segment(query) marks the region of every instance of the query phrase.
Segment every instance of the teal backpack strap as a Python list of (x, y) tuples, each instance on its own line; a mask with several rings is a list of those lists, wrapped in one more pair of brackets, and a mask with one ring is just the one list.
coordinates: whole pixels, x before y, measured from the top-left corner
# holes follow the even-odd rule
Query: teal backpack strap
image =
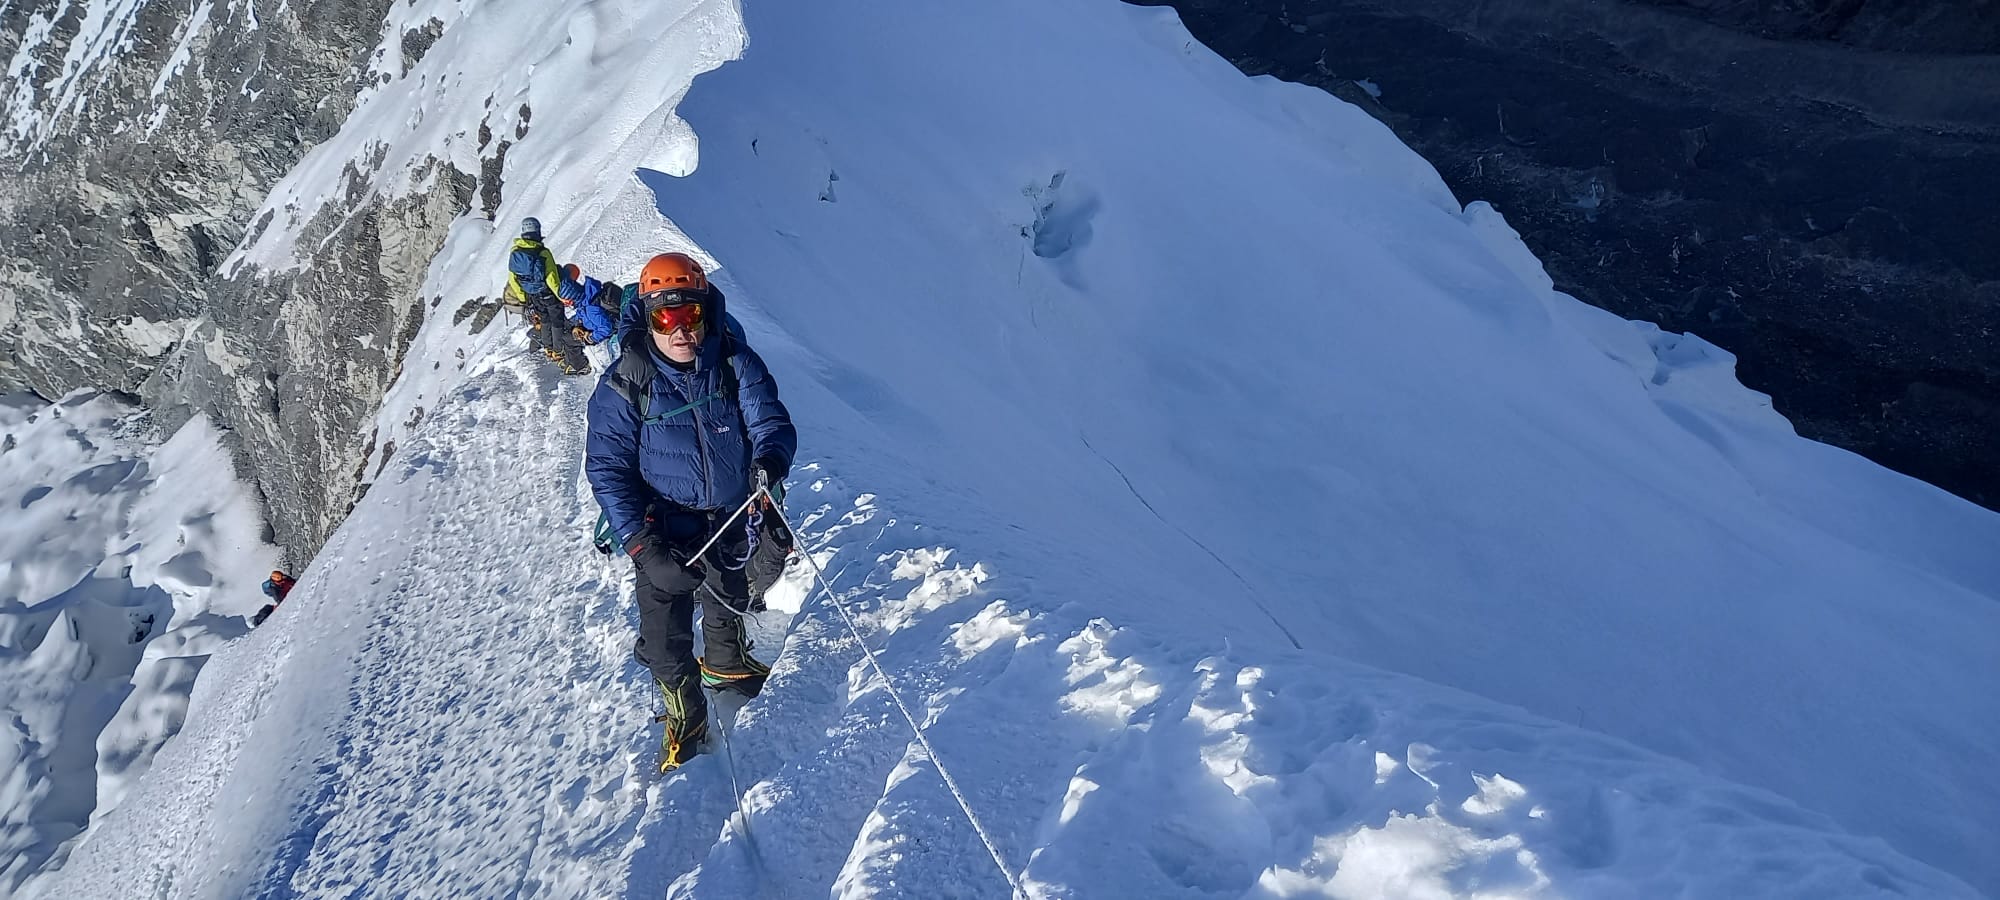
[(647, 417), (644, 412), (644, 407), (640, 407), (643, 424), (651, 424), (666, 420), (702, 405), (721, 396), (720, 391), (709, 394), (667, 412), (657, 417)]
[(599, 553), (610, 555), (616, 547), (617, 537), (613, 531), (607, 515), (600, 511), (592, 535), (593, 546)]
[(655, 373), (647, 352), (627, 346), (619, 359), (610, 381), (612, 388), (634, 406), (643, 425), (662, 422), (716, 399), (726, 396), (734, 398), (738, 389), (738, 379), (732, 344), (726, 344), (729, 362), (722, 375), (723, 385), (721, 389), (665, 412), (657, 415), (650, 414), (651, 380)]

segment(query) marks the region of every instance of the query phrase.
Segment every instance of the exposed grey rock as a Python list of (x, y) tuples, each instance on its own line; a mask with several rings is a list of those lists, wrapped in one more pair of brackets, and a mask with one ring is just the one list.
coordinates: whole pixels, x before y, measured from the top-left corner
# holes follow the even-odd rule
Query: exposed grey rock
[[(482, 170), (480, 176), (480, 199), (482, 215), (489, 219), (493, 218), (501, 201), (504, 187), (503, 171), (506, 156), (512, 142), (507, 140), (501, 140), (491, 153), (482, 157)], [(480, 127), (483, 148), (486, 137), (490, 137), (490, 129), (483, 120)]]
[(401, 42), (402, 58), (402, 74), (407, 75), (411, 69), (419, 63), (423, 57), (442, 35), (444, 31), (444, 24), (440, 19), (430, 18), (421, 28), (407, 30), (403, 33)]
[[(84, 386), (137, 392), (166, 430), (201, 412), (225, 426), (242, 468), (265, 498), (276, 538), (297, 563), (309, 559), (354, 503), (375, 410), (423, 318), (422, 280), (453, 219), (472, 207), (476, 178), (433, 161), (427, 192), (389, 202), (372, 197), (360, 172), (350, 168), (348, 197), (326, 206), (304, 231), (305, 266), (276, 274), (244, 266), (225, 279), (217, 269), (240, 241), (270, 224), (251, 219), (271, 188), (315, 145), (337, 133), (371, 74), (368, 64), (392, 0), (259, 0), (249, 7), (217, 2), (190, 32), (190, 4), (146, 2), (124, 26), (130, 47), (84, 67), (76, 94), (49, 88), (66, 47), (76, 38), (86, 0), (23, 0), (0, 9), (0, 49), (17, 49), (32, 22), (53, 20), (50, 40), (33, 51), (37, 71), (0, 89), (0, 121), (40, 120), (42, 128), (12, 137), (0, 127), (0, 158), (17, 171), (0, 190), (0, 389), (28, 388), (50, 397)], [(412, 64), (443, 32), (436, 20), (403, 36), (404, 59)], [(167, 65), (184, 46), (186, 65), (175, 75)]]
[(1244, 70), (1318, 86), (1370, 112), (1433, 163), (1460, 198), (1493, 201), (1546, 265), (1558, 288), (1616, 313), (1701, 335), (1736, 353), (1743, 383), (1766, 392), (1803, 435), (1847, 448), (1993, 508), (2000, 504), (2000, 267), (2000, 49), (2000, 3), (1984, 0), (1922, 3), (1905, 0), (1392, 0), (1141, 0), (1178, 9), (1194, 35)]
[(485, 329), (503, 309), (497, 301), (482, 297), (467, 301), (453, 314), (453, 325), (461, 324), (470, 318), (469, 331), (474, 334), (482, 333)]

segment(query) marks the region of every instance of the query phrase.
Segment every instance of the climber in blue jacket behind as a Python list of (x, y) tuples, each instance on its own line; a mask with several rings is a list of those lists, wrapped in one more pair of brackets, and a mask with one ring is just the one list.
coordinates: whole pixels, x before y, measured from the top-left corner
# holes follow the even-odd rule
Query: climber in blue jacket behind
[(617, 284), (582, 275), (577, 264), (568, 264), (563, 267), (559, 294), (564, 304), (574, 310), (576, 327), (580, 330), (577, 336), (587, 344), (595, 345), (610, 339), (614, 333), (627, 291)]

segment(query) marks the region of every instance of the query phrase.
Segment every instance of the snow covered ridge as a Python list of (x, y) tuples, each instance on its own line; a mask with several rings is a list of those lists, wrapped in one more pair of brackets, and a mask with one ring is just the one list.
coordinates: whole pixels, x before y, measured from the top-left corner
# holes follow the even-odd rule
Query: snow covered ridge
[(19, 890), (30, 876), (61, 864), (85, 827), (114, 810), (181, 724), (197, 674), (216, 647), (248, 630), (243, 618), (264, 603), (258, 586), (277, 554), (259, 540), (262, 517), (230, 476), (229, 459), (204, 419), (191, 422), (163, 444), (153, 446), (145, 415), (110, 395), (78, 393), (53, 404), (15, 394), (0, 401), (0, 569), (0, 739), (0, 894)]
[[(636, 165), (681, 172), (693, 168), (693, 135), (671, 110), (694, 77), (733, 57), (741, 48), (741, 32), (712, 27), (732, 14), (727, 0), (413, 0), (390, 6), (379, 46), (367, 61), (374, 76), (341, 134), (312, 151), (270, 194), (258, 216), (261, 223), (222, 265), (225, 274), (247, 264), (275, 273), (305, 264), (317, 248), (298, 245), (301, 233), (326, 204), (348, 202), (357, 193), (397, 196), (431, 187), (422, 181), (438, 159), (466, 173), (499, 168), (497, 220), (506, 228), (525, 214), (540, 214), (558, 236), (603, 216)], [(504, 260), (504, 245), (486, 248), (481, 261)], [(420, 59), (411, 47), (422, 36)]]
[[(138, 792), (29, 897), (123, 896), (140, 887), (163, 896), (1000, 897), (1007, 893), (836, 614), (796, 566), (754, 628), (760, 646), (778, 650), (771, 686), (736, 721), (729, 755), (707, 754), (662, 782), (650, 774), (656, 740), (643, 726), (650, 690), (631, 658), (629, 573), (587, 549), (584, 529), (594, 511), (563, 430), (581, 423), (583, 393), (519, 355), (478, 364), (344, 526), (278, 618), (219, 655), (199, 684), (187, 731), (166, 748)], [(1034, 897), (1837, 896), (1970, 896), (1963, 886), (1783, 801), (1604, 737), (1431, 684), (1309, 655), (1233, 649), (1225, 636), (1152, 635), (1106, 605), (1049, 604), (1073, 591), (1065, 582), (972, 559), (815, 461), (801, 464), (789, 504), (809, 547), (945, 758)], [(500, 480), (532, 488), (496, 493)]]
[(388, 5), (377, 48), (366, 56), (367, 84), (340, 133), (317, 146), (271, 190), (252, 219), (257, 224), (218, 266), (227, 276), (306, 277), (348, 232), (332, 227), (358, 203), (387, 203), (447, 190), (437, 182), (449, 172), (478, 173), (480, 215), (459, 216), (427, 273), (421, 265), (384, 265), (383, 274), (394, 288), (422, 282), (419, 297), (439, 312), (406, 352), (401, 380), (358, 431), (371, 436), (363, 481), (382, 471), (393, 448), (407, 444), (416, 425), (461, 376), (466, 355), (482, 344), (458, 325), (480, 301), (497, 297), (513, 225), (531, 214), (545, 221), (564, 258), (605, 277), (632, 277), (650, 249), (669, 244), (694, 250), (670, 223), (651, 211), (650, 194), (631, 177), (636, 170), (692, 171), (698, 141), (672, 109), (697, 76), (740, 54), (744, 42), (733, 0), (416, 0)]

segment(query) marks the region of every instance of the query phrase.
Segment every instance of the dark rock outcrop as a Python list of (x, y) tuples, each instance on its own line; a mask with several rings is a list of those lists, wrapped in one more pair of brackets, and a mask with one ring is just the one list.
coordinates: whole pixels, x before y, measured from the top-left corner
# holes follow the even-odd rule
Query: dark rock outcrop
[(1644, 0), (1644, 2), (1709, 23), (1767, 39), (1827, 41), (1863, 49), (1938, 54), (2000, 54), (2000, 5), (1988, 0), (1941, 0), (1937, 2), (1898, 0), (1792, 0), (1778, 4), (1765, 0)]
[(2000, 508), (2000, 195), (2000, 5), (1984, 0), (1937, 3), (1812, 0), (1781, 4), (1723, 0), (1143, 0), (1177, 8), (1193, 34), (1244, 70), (1319, 86), (1370, 111), (1434, 164), (1460, 198), (1493, 201), (1546, 265), (1558, 288), (1622, 315), (1701, 335), (1738, 354), (1741, 380), (1769, 394), (1803, 435), (1855, 451), (1990, 507)]
[[(474, 203), (477, 179), (438, 162), (414, 182), (434, 186), (414, 196), (384, 200), (350, 167), (347, 196), (326, 206), (301, 237), (301, 267), (276, 273), (245, 265), (221, 275), (222, 263), (244, 238), (269, 224), (252, 220), (269, 191), (316, 145), (339, 131), (364, 86), (381, 80), (369, 67), (391, 0), (259, 0), (249, 5), (140, 3), (128, 22), (85, 22), (86, 0), (21, 0), (0, 10), (0, 50), (16, 51), (28, 40), (35, 65), (0, 92), (0, 156), (14, 171), (0, 192), (0, 389), (28, 388), (50, 397), (84, 386), (136, 392), (167, 430), (200, 413), (225, 426), (243, 471), (263, 494), (276, 539), (298, 563), (310, 558), (352, 506), (361, 487), (356, 472), (371, 447), (372, 417), (425, 313), (417, 292), (450, 223)], [(406, 59), (417, 59), (443, 30), (435, 20), (399, 37)]]

